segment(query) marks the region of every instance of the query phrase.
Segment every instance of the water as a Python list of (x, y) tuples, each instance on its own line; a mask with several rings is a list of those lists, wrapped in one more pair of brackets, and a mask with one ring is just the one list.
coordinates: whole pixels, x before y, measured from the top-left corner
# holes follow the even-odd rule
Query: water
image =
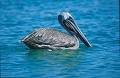
[[(12, 78), (16, 77), (35, 78), (119, 78), (120, 76), (120, 65), (119, 32), (119, 19), (118, 0), (108, 0), (110, 1), (104, 0), (68, 0), (64, 1), (60, 0), (0, 0), (0, 48), (1, 62), (1, 78), (11, 77)], [(29, 33), (30, 32), (37, 28), (42, 27), (47, 27), (56, 28), (60, 30), (65, 32), (65, 31), (59, 24), (57, 20), (57, 14), (66, 11), (72, 14), (76, 22), (87, 38), (93, 46), (93, 48), (88, 48), (81, 42), (80, 41), (81, 45), (78, 50), (57, 50), (53, 51), (43, 50), (26, 50), (27, 46), (23, 43), (19, 43), (19, 40)]]

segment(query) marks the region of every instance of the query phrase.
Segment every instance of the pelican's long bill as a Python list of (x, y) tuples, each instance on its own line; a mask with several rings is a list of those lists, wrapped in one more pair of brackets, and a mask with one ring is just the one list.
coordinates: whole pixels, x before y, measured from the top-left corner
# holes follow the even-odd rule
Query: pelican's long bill
[(86, 38), (79, 28), (76, 24), (72, 16), (67, 12), (62, 12), (64, 13), (60, 13), (58, 16), (59, 23), (69, 32), (71, 33), (69, 34), (74, 34), (81, 39), (84, 44), (89, 47), (93, 47), (91, 45)]

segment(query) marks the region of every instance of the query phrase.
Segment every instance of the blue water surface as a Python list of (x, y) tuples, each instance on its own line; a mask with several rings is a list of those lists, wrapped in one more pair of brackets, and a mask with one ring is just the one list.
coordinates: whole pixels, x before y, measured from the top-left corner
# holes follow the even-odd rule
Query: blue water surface
[[(0, 50), (1, 60), (0, 58), (1, 67), (0, 65), (1, 71), (1, 78), (17, 78), (15, 77), (24, 78), (120, 78), (120, 59), (119, 36), (119, 7), (118, 2), (120, 0), (0, 0)], [(80, 48), (76, 50), (58, 50), (52, 51), (44, 50), (28, 50), (25, 48), (29, 48), (24, 44), (19, 42), (19, 40), (32, 31), (37, 28), (44, 27), (55, 28), (60, 30), (66, 33), (65, 29), (60, 26), (57, 19), (57, 15), (61, 12), (67, 12), (71, 13), (75, 20), (78, 25), (89, 41), (92, 45), (94, 47), (90, 48), (87, 48), (80, 40)]]

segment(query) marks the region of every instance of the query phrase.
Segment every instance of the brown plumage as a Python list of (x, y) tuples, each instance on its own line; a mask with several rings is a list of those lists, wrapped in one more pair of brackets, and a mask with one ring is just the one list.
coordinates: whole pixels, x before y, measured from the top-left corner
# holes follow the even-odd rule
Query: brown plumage
[(79, 46), (77, 38), (73, 36), (60, 31), (55, 29), (49, 28), (41, 28), (37, 29), (32, 32), (26, 36), (20, 41), (23, 42), (30, 48), (33, 49), (45, 48), (56, 49), (72, 49), (70, 48), (74, 49), (77, 49), (79, 47), (78, 44)]

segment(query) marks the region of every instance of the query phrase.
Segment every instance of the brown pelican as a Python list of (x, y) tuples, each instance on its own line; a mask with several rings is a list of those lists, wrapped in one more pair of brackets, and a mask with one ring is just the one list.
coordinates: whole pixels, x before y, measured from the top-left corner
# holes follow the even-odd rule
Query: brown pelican
[(72, 16), (67, 12), (63, 12), (58, 15), (58, 20), (61, 26), (62, 26), (70, 33), (68, 34), (67, 34), (58, 30), (51, 28), (40, 28), (35, 30), (26, 36), (20, 41), (23, 42), (31, 49), (39, 49), (43, 48), (50, 49), (77, 49), (79, 47), (79, 43), (78, 38), (80, 38), (85, 45), (89, 47), (93, 47), (91, 45), (85, 37), (83, 33), (82, 33), (77, 25), (74, 20)]

